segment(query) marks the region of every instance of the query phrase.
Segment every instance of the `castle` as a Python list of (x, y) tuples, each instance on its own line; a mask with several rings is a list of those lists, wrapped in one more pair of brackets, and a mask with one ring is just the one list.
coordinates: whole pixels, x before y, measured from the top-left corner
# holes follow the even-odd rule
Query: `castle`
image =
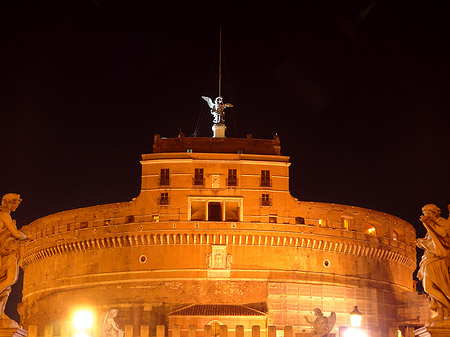
[(291, 326), (294, 334), (311, 330), (304, 316), (311, 316), (314, 308), (321, 308), (325, 314), (335, 311), (337, 320), (333, 332), (338, 334), (338, 327), (349, 324), (349, 313), (356, 304), (364, 315), (363, 327), (384, 336), (399, 325), (398, 307), (399, 298), (414, 291), (412, 274), (416, 267), (415, 230), (409, 223), (389, 214), (353, 206), (296, 200), (289, 192), (289, 156), (282, 155), (279, 137), (269, 140), (254, 139), (250, 134), (245, 138), (225, 138), (224, 132), (217, 137), (185, 137), (182, 133), (176, 138), (154, 137), (153, 153), (142, 155), (142, 179), (140, 195), (130, 201), (70, 210), (46, 216), (24, 227), (35, 239), (26, 245), (23, 261), (24, 279), (21, 318), (25, 325), (37, 325), (42, 332), (45, 324), (64, 324), (73, 309), (82, 306), (92, 308), (98, 315), (114, 308), (119, 309), (118, 322), (125, 325), (149, 325), (150, 336), (156, 336), (156, 327), (164, 325), (169, 333), (175, 321), (185, 329), (191, 325), (248, 325), (248, 317), (265, 332), (270, 325), (280, 328)]

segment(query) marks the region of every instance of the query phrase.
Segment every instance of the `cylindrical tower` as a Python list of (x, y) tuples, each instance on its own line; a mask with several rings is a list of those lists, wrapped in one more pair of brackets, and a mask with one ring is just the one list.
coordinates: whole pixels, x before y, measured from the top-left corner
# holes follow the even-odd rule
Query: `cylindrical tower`
[(413, 272), (415, 268), (415, 230), (410, 224), (394, 216), (372, 210), (342, 205), (300, 201), (291, 196), (289, 190), (289, 158), (281, 155), (278, 137), (273, 140), (218, 138), (184, 138), (163, 139), (156, 135), (153, 153), (142, 155), (142, 192), (133, 201), (71, 210), (47, 216), (36, 221), (23, 228), (36, 239), (27, 245), (23, 262), (24, 274), (23, 302), (21, 316), (25, 324), (62, 324), (75, 306), (91, 306), (99, 313), (115, 307), (120, 308), (121, 320), (130, 324), (149, 324), (151, 336), (157, 324), (167, 324), (169, 312), (191, 304), (241, 304), (267, 313), (270, 325), (283, 326), (290, 324), (296, 333), (309, 326), (304, 317), (317, 307), (324, 312), (336, 311), (337, 326), (348, 324), (348, 314), (356, 304), (365, 315), (365, 327), (385, 330), (397, 325), (396, 298), (403, 293), (413, 291)]

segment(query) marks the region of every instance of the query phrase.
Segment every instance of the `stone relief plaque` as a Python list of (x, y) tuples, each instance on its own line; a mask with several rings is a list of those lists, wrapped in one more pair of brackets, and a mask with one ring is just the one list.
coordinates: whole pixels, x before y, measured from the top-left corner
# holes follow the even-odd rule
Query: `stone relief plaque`
[(213, 175), (211, 176), (212, 180), (212, 188), (220, 188), (220, 175)]
[(233, 261), (232, 255), (227, 253), (227, 245), (211, 245), (211, 253), (206, 254), (206, 265), (208, 269), (208, 277), (230, 277), (230, 271)]

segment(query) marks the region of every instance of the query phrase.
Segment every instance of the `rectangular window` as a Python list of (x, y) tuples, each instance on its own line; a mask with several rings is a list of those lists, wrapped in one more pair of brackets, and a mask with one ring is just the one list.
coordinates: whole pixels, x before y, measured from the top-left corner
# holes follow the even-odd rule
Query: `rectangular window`
[(277, 217), (275, 216), (269, 216), (269, 223), (277, 223)]
[(204, 181), (203, 170), (202, 168), (196, 168), (195, 170), (194, 181), (194, 185), (199, 185), (203, 186), (204, 185)]
[(169, 203), (169, 201), (168, 192), (162, 192), (160, 196), (160, 203), (158, 204), (163, 205), (168, 205)]
[(346, 230), (351, 230), (353, 229), (352, 226), (353, 225), (352, 220), (354, 219), (350, 218), (342, 218), (342, 227)]
[(271, 186), (270, 171), (268, 170), (261, 170), (260, 185), (262, 187), (269, 187)]
[(80, 222), (80, 229), (88, 228), (88, 222)]
[(229, 169), (228, 172), (227, 186), (237, 186), (237, 170), (235, 169)]
[(263, 192), (261, 199), (261, 206), (271, 206), (271, 200), (269, 196), (269, 194), (264, 194)]
[(169, 175), (169, 169), (167, 168), (165, 169), (161, 169), (160, 180), (159, 185), (162, 186), (168, 185), (170, 184)]
[(295, 217), (295, 220), (296, 224), (305, 224), (305, 219), (302, 217)]
[(129, 215), (131, 216), (127, 216), (125, 220), (126, 223), (134, 223), (135, 221), (135, 216), (133, 215)]

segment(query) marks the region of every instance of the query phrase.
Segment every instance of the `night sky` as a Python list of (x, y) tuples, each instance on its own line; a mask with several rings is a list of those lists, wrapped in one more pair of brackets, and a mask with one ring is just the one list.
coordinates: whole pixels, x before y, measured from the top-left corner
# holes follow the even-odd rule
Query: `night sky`
[[(268, 5), (227, 1), (220, 5), (210, 2), (154, 4), (150, 1), (108, 1), (104, 0), (36, 1), (18, 1), (0, 5), (0, 130), (1, 158), (0, 193), (20, 193), (24, 201), (13, 216), (21, 227), (40, 217), (67, 209), (130, 200), (138, 195), (140, 188), (140, 154), (152, 152), (153, 136), (176, 137), (181, 129), (188, 136), (211, 137), (212, 117), (202, 95), (216, 97), (218, 92), (218, 67), (219, 25), (223, 32), (222, 96), (236, 107), (226, 110), (227, 137), (245, 137), (248, 132), (255, 138), (271, 139), (278, 132), (283, 154), (291, 157), (291, 193), (300, 200), (348, 204), (387, 212), (410, 222), (421, 237), (425, 233), (418, 219), (423, 205), (435, 202), (443, 211), (443, 216), (448, 217), (447, 205), (450, 201), (450, 116), (450, 49), (447, 11), (444, 5), (406, 1), (295, 1), (295, 5), (277, 1)], [(19, 285), (14, 288), (16, 298), (21, 294)]]

